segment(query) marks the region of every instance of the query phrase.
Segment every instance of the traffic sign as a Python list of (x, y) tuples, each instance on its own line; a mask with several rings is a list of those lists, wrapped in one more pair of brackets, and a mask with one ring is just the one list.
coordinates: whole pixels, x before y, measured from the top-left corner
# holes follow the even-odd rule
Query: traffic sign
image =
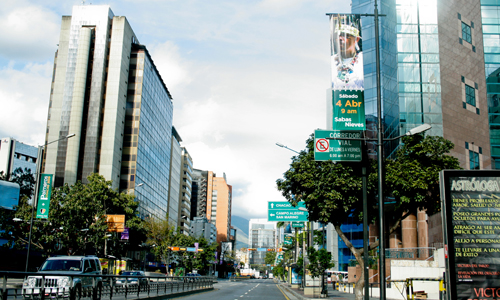
[(299, 210), (297, 209), (301, 207), (306, 208), (305, 203), (302, 201), (297, 203), (297, 206), (293, 206), (290, 202), (284, 201), (269, 201), (268, 204), (268, 209), (290, 210), (294, 209)]
[[(361, 145), (361, 141), (349, 140), (342, 140), (342, 138), (362, 138), (360, 131), (342, 131), (320, 130), (315, 130), (315, 151), (314, 156), (316, 161), (362, 161)], [(338, 139), (330, 139), (332, 138), (340, 138)]]
[(365, 130), (366, 128), (364, 101), (364, 91), (360, 90), (333, 90), (333, 96), (332, 100), (333, 110), (333, 119), (332, 128), (336, 130)]
[(299, 210), (299, 206), (305, 208), (304, 202), (299, 202), (295, 208), (292, 204), (288, 202), (282, 201), (276, 202), (270, 201), (272, 202), (268, 202), (268, 221), (308, 221), (308, 212)]
[(304, 222), (292, 222), (292, 228), (303, 228), (305, 227)]

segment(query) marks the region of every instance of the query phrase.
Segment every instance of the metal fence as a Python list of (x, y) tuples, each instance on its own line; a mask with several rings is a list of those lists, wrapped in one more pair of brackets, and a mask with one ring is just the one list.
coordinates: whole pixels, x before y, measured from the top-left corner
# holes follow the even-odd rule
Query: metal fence
[[(157, 274), (157, 276), (137, 276), (91, 275), (68, 275), (68, 273), (54, 273), (48, 274), (20, 272), (14, 272), (0, 271), (0, 275), (3, 281), (0, 282), (1, 300), (12, 300), (16, 299), (29, 300), (50, 300), (68, 299), (72, 300), (85, 299), (99, 300), (100, 299), (136, 299), (175, 294), (197, 292), (209, 289), (213, 289), (213, 284), (216, 278), (209, 276), (200, 276), (196, 277), (188, 276), (177, 276), (173, 277), (162, 274)], [(74, 286), (68, 283), (63, 284), (54, 277), (63, 278), (72, 282), (76, 277), (83, 283)], [(26, 280), (29, 276), (31, 283)], [(118, 284), (120, 280), (125, 282)]]

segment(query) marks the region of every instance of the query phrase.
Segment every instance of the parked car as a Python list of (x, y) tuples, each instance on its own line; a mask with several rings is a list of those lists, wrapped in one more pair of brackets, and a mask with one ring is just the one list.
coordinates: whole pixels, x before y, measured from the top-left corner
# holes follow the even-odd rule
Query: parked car
[(199, 280), (200, 278), (201, 280), (201, 275), (197, 273), (190, 273), (186, 274), (186, 276), (185, 281), (188, 282), (194, 282)]
[(143, 286), (148, 284), (148, 280), (145, 275), (145, 271), (125, 271), (120, 275), (123, 276), (135, 276), (133, 277), (122, 277), (116, 278), (115, 285), (136, 285), (141, 284), (139, 285)]
[(72, 300), (79, 299), (86, 294), (91, 294), (94, 300), (100, 299), (102, 290), (102, 277), (82, 276), (77, 275), (102, 275), (102, 271), (99, 259), (95, 256), (58, 256), (48, 258), (42, 265), (36, 275), (27, 277), (23, 283), (23, 295), (25, 299), (37, 298), (40, 297), (42, 282), (44, 278), (44, 296), (47, 298), (69, 298)]

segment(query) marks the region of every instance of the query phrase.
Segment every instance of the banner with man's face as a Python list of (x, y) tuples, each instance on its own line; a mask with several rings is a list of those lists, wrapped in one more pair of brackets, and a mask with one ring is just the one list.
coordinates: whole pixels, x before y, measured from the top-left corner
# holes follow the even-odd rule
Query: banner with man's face
[(332, 130), (366, 130), (364, 108), (364, 83), (363, 60), (361, 29), (361, 20), (360, 15), (350, 14), (336, 15), (330, 15), (331, 37), (332, 87), (332, 106), (333, 110), (332, 125)]

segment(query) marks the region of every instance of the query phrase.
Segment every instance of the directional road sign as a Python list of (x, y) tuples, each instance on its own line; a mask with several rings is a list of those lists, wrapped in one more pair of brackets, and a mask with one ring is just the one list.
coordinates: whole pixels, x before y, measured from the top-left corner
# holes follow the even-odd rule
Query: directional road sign
[(297, 222), (293, 221), (292, 224), (292, 228), (303, 228), (305, 227), (304, 222)]
[(300, 201), (296, 207), (292, 206), (291, 203), (282, 201), (275, 202), (271, 201), (272, 202), (268, 202), (268, 221), (308, 221), (308, 212), (299, 210), (299, 207), (304, 207), (305, 209), (305, 204)]
[[(315, 130), (315, 139), (314, 143), (315, 147), (315, 160), (318, 161), (361, 161), (362, 157), (361, 148), (361, 141), (347, 140), (342, 140), (342, 138), (362, 138), (360, 131), (342, 131), (320, 130)], [(338, 138), (338, 140), (332, 139), (330, 138)]]

